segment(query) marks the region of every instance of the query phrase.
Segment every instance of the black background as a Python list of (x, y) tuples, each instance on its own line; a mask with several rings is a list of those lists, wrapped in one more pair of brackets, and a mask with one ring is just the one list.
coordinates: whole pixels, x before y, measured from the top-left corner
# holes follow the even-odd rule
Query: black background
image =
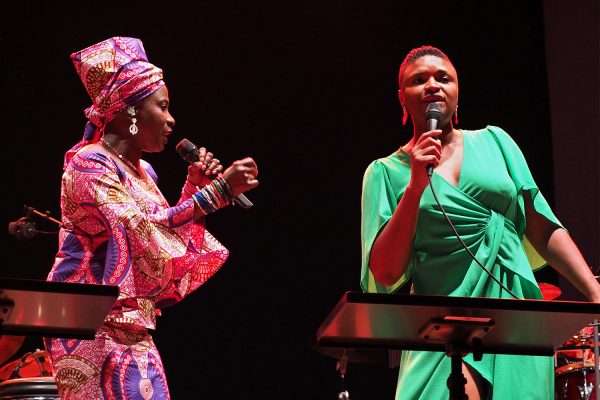
[[(411, 126), (402, 127), (397, 94), (397, 69), (409, 49), (428, 43), (446, 51), (460, 74), (459, 127), (475, 130), (489, 124), (503, 127), (519, 143), (544, 194), (553, 203), (552, 145), (545, 55), (543, 5), (541, 1), (490, 2), (350, 1), (216, 1), (109, 4), (94, 3), (74, 5), (20, 2), (12, 15), (5, 15), (0, 38), (2, 53), (2, 224), (21, 218), (24, 203), (58, 216), (63, 153), (80, 139), (85, 121), (83, 110), (91, 103), (68, 57), (71, 53), (112, 36), (133, 36), (143, 40), (150, 61), (164, 70), (177, 127), (164, 153), (146, 155), (159, 175), (159, 185), (169, 201), (175, 202), (185, 178), (185, 165), (173, 148), (183, 136), (212, 150), (225, 164), (250, 154), (259, 164), (261, 186), (247, 195), (256, 205), (249, 211), (230, 207), (209, 218), (208, 229), (231, 250), (231, 257), (216, 276), (180, 304), (163, 311), (155, 335), (174, 399), (195, 398), (335, 399), (339, 390), (334, 360), (313, 350), (316, 329), (346, 290), (359, 290), (360, 260), (360, 199), (362, 175), (371, 160), (388, 155), (411, 138)], [(28, 242), (20, 242), (5, 232), (2, 241), (5, 254), (1, 276), (45, 279), (57, 249), (56, 236), (39, 236)], [(346, 380), (353, 400), (392, 398), (397, 372), (384, 365), (351, 364)], [(557, 284), (557, 275), (549, 267), (536, 275), (542, 281)], [(39, 229), (53, 226), (38, 220)]]

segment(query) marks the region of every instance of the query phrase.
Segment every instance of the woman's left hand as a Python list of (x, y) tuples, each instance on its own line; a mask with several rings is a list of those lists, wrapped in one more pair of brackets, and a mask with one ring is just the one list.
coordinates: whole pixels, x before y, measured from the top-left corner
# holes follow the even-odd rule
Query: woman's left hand
[(250, 156), (243, 159), (235, 161), (232, 165), (227, 168), (223, 174), (223, 177), (228, 184), (229, 185), (232, 196), (236, 196), (254, 188), (258, 186), (259, 183), (257, 179), (258, 173), (258, 168), (256, 163)]
[(209, 152), (204, 147), (198, 148), (199, 160), (188, 167), (188, 171), (187, 180), (194, 185), (199, 187), (203, 187), (206, 185), (223, 171), (223, 167), (218, 159), (214, 158), (213, 154)]

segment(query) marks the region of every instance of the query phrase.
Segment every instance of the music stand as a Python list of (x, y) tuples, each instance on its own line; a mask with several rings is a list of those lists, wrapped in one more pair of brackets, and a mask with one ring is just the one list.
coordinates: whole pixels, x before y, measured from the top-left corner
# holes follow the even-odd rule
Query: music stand
[(65, 338), (94, 339), (95, 334), (109, 312), (117, 298), (119, 291), (117, 286), (83, 284), (0, 278), (0, 332), (0, 336), (4, 334), (11, 335), (56, 337)]
[(463, 354), (471, 352), (477, 361), (483, 353), (496, 354), (538, 355), (552, 356), (555, 349), (563, 343), (580, 327), (588, 324), (600, 315), (600, 304), (569, 301), (553, 301), (477, 298), (466, 297), (374, 294), (347, 291), (317, 331), (317, 345), (327, 347), (372, 348), (435, 351), (444, 352), (452, 358), (452, 371), (448, 380), (450, 399), (464, 399), (464, 378), (461, 371)]

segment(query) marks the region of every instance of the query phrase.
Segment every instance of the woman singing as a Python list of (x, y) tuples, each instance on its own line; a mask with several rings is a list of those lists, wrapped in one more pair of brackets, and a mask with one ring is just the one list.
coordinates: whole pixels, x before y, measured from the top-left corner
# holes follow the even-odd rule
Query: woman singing
[[(399, 73), (399, 96), (405, 123), (410, 115), (413, 127), (412, 139), (388, 156), (371, 162), (364, 175), (362, 205), (362, 288), (369, 292), (392, 293), (411, 278), (413, 294), (506, 298), (512, 297), (506, 289), (520, 298), (541, 299), (541, 294), (532, 271), (547, 263), (567, 278), (591, 301), (600, 303), (600, 288), (583, 257), (542, 196), (517, 145), (505, 131), (492, 125), (479, 130), (464, 130), (456, 128), (459, 89), (457, 72), (447, 56), (437, 48), (425, 46), (411, 50), (401, 65)], [(484, 354), (482, 361), (474, 361), (472, 355), (464, 356), (463, 373), (467, 379), (466, 391), (470, 399), (553, 399), (553, 360), (549, 357)], [(450, 358), (441, 352), (405, 351), (402, 356), (396, 398), (402, 400), (448, 399), (447, 379), (450, 374)], [(502, 283), (504, 289), (474, 261), (454, 234), (444, 217), (428, 185), (427, 165), (434, 167), (431, 182), (441, 203), (465, 244), (486, 269)], [(438, 130), (428, 130), (425, 115), (429, 103), (439, 103), (442, 115)]]
[(59, 250), (48, 279), (54, 281), (119, 286), (119, 297), (93, 340), (45, 339), (46, 348), (50, 352), (54, 378), (62, 399), (169, 399), (169, 393), (162, 363), (149, 331), (153, 329), (161, 308), (177, 303), (217, 272), (228, 256), (228, 251), (205, 228), (205, 216), (231, 204), (232, 198), (257, 186), (257, 166), (250, 157), (235, 162), (224, 171), (218, 160), (201, 147), (198, 161), (190, 166), (179, 202), (174, 206), (169, 205), (156, 185), (157, 177), (151, 166), (141, 158), (143, 152), (162, 152), (172, 134), (175, 121), (169, 110), (169, 95), (163, 79), (162, 70), (149, 63), (141, 41), (133, 38), (114, 37), (70, 55), (77, 71), (93, 103), (85, 112), (88, 120), (82, 141), (66, 153), (61, 194), (62, 227), (59, 238)]

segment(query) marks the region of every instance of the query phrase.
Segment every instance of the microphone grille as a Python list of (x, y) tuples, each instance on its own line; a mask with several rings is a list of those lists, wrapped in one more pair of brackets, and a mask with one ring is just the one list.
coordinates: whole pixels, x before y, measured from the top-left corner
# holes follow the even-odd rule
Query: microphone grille
[(176, 151), (182, 158), (190, 163), (196, 162), (198, 158), (197, 155), (197, 147), (191, 142), (187, 139), (183, 138), (176, 146)]
[(439, 121), (440, 120), (441, 120), (443, 116), (440, 104), (437, 102), (431, 102), (433, 103), (429, 103), (426, 109), (425, 116), (426, 120), (434, 119)]

